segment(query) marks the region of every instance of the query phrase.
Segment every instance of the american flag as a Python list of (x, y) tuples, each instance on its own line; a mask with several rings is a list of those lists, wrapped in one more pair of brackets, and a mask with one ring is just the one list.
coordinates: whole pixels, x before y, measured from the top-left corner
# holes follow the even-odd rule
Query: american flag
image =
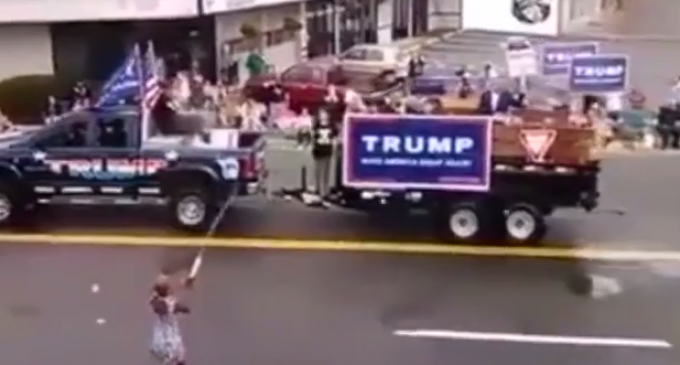
[(163, 91), (161, 87), (161, 80), (159, 74), (159, 63), (156, 57), (153, 42), (149, 40), (144, 62), (144, 91), (142, 99), (142, 106), (147, 110), (152, 110), (158, 101)]

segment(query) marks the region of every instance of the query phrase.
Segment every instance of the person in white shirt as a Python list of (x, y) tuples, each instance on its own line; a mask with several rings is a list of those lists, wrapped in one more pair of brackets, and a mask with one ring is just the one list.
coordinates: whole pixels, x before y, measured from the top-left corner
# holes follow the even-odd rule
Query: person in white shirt
[(366, 112), (367, 108), (364, 102), (362, 97), (354, 90), (350, 88), (345, 88), (344, 103), (347, 107), (347, 111), (352, 112)]
[(624, 94), (620, 92), (615, 93), (609, 93), (605, 95), (605, 101), (606, 111), (616, 113), (621, 111), (624, 107)]
[(260, 131), (264, 129), (264, 125), (263, 122), (266, 115), (266, 111), (264, 107), (253, 100), (247, 99), (239, 106), (238, 113), (241, 120), (241, 129), (246, 130), (256, 131)]

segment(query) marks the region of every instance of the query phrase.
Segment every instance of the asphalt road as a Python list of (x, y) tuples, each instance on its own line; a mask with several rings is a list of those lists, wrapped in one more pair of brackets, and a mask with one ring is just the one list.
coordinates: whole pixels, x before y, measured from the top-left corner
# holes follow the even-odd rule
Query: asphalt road
[[(545, 362), (570, 365), (593, 364), (676, 364), (680, 358), (675, 348), (614, 347), (540, 343), (547, 341), (621, 341), (633, 339), (634, 344), (680, 344), (680, 331), (673, 320), (680, 297), (680, 265), (673, 263), (636, 263), (626, 264), (498, 258), (472, 258), (355, 253), (209, 249), (195, 292), (187, 296), (195, 311), (184, 323), (191, 364), (222, 362), (257, 364), (284, 363), (365, 364), (523, 364)], [(0, 250), (0, 285), (6, 292), (0, 296), (0, 320), (6, 330), (0, 331), (0, 362), (9, 365), (29, 365), (49, 361), (61, 363), (146, 363), (151, 319), (146, 303), (150, 281), (159, 270), (172, 271), (187, 267), (196, 249), (184, 249), (4, 244)], [(627, 210), (626, 216), (561, 212), (551, 222), (551, 244), (564, 243), (595, 247), (675, 250), (680, 228), (674, 218), (680, 198), (674, 191), (680, 174), (680, 154), (615, 157), (605, 160), (602, 185), (603, 206)], [(236, 204), (217, 234), (224, 237), (261, 237), (399, 241), (431, 241), (429, 224), (424, 219), (398, 220), (394, 217), (368, 218), (359, 214), (311, 210), (292, 203), (249, 198)], [(162, 212), (132, 209), (123, 213), (118, 209), (47, 211), (22, 232), (35, 232), (145, 235), (156, 234), (172, 236), (178, 234), (166, 228)], [(574, 295), (568, 288), (567, 280), (585, 272), (617, 279), (623, 291), (617, 296), (597, 299)], [(267, 157), (272, 171), (272, 188), (296, 184), (299, 164), (308, 163), (305, 152), (293, 150), (271, 151)], [(464, 339), (395, 337), (395, 331), (427, 331), (444, 331), (444, 336), (468, 336)], [(90, 291), (93, 284), (101, 286), (98, 294)], [(527, 342), (508, 342), (508, 338)]]
[[(260, 364), (283, 363), (308, 364), (474, 364), (639, 365), (667, 365), (679, 363), (680, 331), (674, 320), (680, 300), (680, 265), (672, 262), (609, 263), (498, 258), (323, 252), (209, 249), (197, 286), (187, 297), (195, 312), (183, 322), (188, 344), (190, 364), (235, 363)], [(146, 304), (150, 282), (158, 271), (173, 271), (187, 266), (196, 249), (186, 249), (3, 244), (0, 248), (0, 285), (6, 291), (0, 297), (0, 364), (31, 365), (38, 363), (150, 363), (147, 350), (152, 320)], [(561, 211), (549, 221), (551, 228), (547, 244), (622, 249), (678, 251), (680, 194), (675, 193), (680, 179), (680, 154), (646, 154), (607, 158), (602, 175), (602, 212), (591, 214), (575, 211)], [(281, 201), (267, 201), (260, 197), (237, 202), (216, 234), (221, 237), (255, 237), (328, 240), (429, 242), (434, 240), (430, 224), (423, 218), (384, 217), (372, 218), (354, 213), (314, 210)], [(89, 209), (45, 210), (29, 225), (16, 229), (23, 233), (79, 233), (143, 236), (148, 235), (176, 236), (160, 210)], [(272, 189), (297, 185), (300, 165), (310, 163), (305, 153), (294, 149), (291, 143), (279, 140), (268, 155)], [(586, 272), (616, 279), (622, 288), (621, 294), (597, 300), (570, 293), (567, 281)], [(661, 99), (668, 67), (635, 68), (634, 83), (641, 79), (652, 98)], [(495, 40), (473, 40), (482, 46), (473, 47), (462, 41), (452, 41), (432, 51), (450, 55), (463, 49), (471, 60), (487, 60)], [(648, 45), (634, 50), (634, 65), (672, 62), (674, 51)], [(637, 346), (590, 346), (540, 343), (547, 341), (592, 343), (602, 339), (637, 340)], [(444, 339), (394, 336), (397, 331), (439, 330)], [(645, 343), (670, 344), (674, 349), (638, 347)], [(625, 210), (625, 216), (610, 214), (606, 210)], [(101, 286), (98, 294), (90, 291), (93, 284)], [(472, 62), (460, 55), (456, 61)]]
[[(664, 278), (638, 268), (615, 267), (608, 270), (636, 278), (623, 282), (627, 289), (619, 296), (597, 300), (571, 295), (565, 281), (578, 270), (573, 263), (508, 259), (392, 256), (380, 254), (298, 253), (278, 251), (209, 250), (194, 291), (182, 295), (194, 310), (182, 323), (189, 351), (189, 364), (212, 364), (218, 362), (253, 365), (279, 363), (314, 364), (490, 364), (528, 364), (549, 362), (554, 364), (675, 365), (680, 358), (674, 348), (644, 348), (644, 343), (609, 347), (536, 343), (543, 339), (579, 339), (586, 342), (633, 339), (671, 346), (680, 344), (680, 331), (674, 321), (679, 296), (678, 279)], [(0, 362), (10, 365), (97, 363), (102, 365), (150, 363), (147, 351), (152, 319), (147, 307), (150, 279), (169, 261), (186, 258), (190, 252), (151, 248), (39, 246), (3, 247), (0, 257), (0, 284), (5, 292), (0, 297)], [(499, 333), (542, 336), (526, 342), (416, 338), (394, 336), (399, 330), (473, 331), (487, 337)], [(99, 285), (99, 293), (90, 291), (93, 284)]]

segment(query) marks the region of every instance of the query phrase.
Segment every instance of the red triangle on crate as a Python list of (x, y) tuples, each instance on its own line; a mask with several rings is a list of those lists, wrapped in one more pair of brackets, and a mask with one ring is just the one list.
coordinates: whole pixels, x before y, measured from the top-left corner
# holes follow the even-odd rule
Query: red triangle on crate
[(519, 135), (521, 144), (522, 144), (532, 161), (538, 162), (543, 160), (555, 141), (557, 134), (557, 130), (541, 129), (529, 129), (525, 130), (521, 130)]

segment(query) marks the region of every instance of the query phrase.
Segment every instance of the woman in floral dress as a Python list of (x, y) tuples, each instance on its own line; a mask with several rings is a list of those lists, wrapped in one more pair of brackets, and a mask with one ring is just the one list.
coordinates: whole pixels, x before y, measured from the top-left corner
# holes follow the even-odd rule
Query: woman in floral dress
[[(184, 304), (179, 302), (171, 287), (169, 277), (162, 275), (156, 281), (153, 287), (153, 292), (150, 300), (150, 304), (154, 314), (153, 334), (151, 348), (151, 352), (156, 359), (163, 365), (186, 365), (185, 358), (185, 349), (181, 333), (179, 322), (179, 315), (189, 313), (189, 307)], [(185, 286), (190, 288), (193, 283), (193, 278), (187, 278), (184, 282)]]

